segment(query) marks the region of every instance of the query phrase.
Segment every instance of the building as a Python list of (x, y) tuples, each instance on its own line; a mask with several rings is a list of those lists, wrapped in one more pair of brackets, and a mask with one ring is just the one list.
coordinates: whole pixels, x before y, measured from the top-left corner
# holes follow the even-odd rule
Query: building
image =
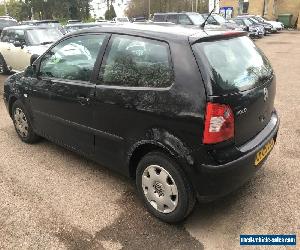
[(259, 15), (263, 16), (272, 20), (276, 20), (279, 14), (284, 14), (289, 13), (293, 14), (292, 24), (296, 24), (299, 15), (300, 9), (300, 0), (221, 0), (220, 3), (220, 8), (229, 7), (233, 7), (233, 16), (237, 16), (237, 15), (245, 13)]

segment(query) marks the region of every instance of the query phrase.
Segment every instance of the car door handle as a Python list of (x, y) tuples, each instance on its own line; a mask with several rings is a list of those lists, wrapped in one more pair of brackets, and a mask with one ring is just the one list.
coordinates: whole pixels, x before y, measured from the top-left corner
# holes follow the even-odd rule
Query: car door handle
[(87, 105), (89, 104), (90, 100), (91, 99), (84, 96), (79, 96), (78, 95), (77, 100), (82, 106)]

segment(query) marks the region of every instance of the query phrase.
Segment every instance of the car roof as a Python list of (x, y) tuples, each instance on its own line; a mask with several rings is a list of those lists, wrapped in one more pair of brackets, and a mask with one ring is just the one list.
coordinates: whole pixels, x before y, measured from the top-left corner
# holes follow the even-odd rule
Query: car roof
[(164, 26), (149, 24), (126, 24), (128, 25), (116, 26), (107, 26), (89, 28), (82, 30), (76, 31), (66, 36), (70, 36), (76, 34), (88, 33), (97, 32), (103, 32), (119, 34), (138, 36), (145, 36), (160, 40), (171, 41), (176, 41), (180, 40), (185, 41), (189, 39), (192, 42), (196, 41), (200, 39), (215, 36), (223, 36), (226, 34), (234, 36), (235, 35), (244, 35), (244, 32), (230, 31), (223, 29), (206, 29), (202, 30), (201, 28), (188, 28), (177, 25), (171, 26)]
[(44, 29), (56, 29), (54, 28), (44, 26), (40, 26), (28, 25), (18, 25), (16, 26), (5, 27), (3, 30), (21, 30), (19, 29), (25, 30), (29, 30)]

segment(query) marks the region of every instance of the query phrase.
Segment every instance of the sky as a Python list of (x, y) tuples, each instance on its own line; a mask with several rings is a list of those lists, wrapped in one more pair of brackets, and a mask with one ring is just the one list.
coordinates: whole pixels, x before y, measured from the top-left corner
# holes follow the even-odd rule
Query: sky
[[(106, 10), (107, 10), (106, 5), (106, 1), (102, 0), (94, 0), (92, 1), (92, 5), (93, 11), (92, 9), (91, 14), (93, 17), (95, 13), (96, 15), (97, 19), (98, 18), (102, 16), (103, 18)], [(117, 17), (122, 17), (125, 15), (124, 12), (127, 6), (127, 2), (128, 4), (129, 0), (115, 0), (115, 3), (113, 4), (116, 12)]]

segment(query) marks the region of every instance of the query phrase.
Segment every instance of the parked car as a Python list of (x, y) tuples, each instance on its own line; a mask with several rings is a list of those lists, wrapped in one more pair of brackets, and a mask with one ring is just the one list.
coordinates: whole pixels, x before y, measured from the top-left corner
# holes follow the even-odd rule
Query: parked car
[(281, 22), (273, 21), (269, 20), (266, 18), (264, 18), (260, 16), (254, 16), (255, 19), (261, 22), (264, 22), (272, 25), (276, 30), (276, 31), (280, 31), (284, 29), (284, 24)]
[(57, 30), (58, 29), (33, 26), (14, 26), (10, 27), (4, 28), (0, 38), (0, 66), (1, 72), (7, 74), (11, 71), (22, 71), (26, 69), (37, 57), (45, 52), (49, 48), (51, 44), (57, 40), (62, 37), (62, 33)]
[(76, 23), (72, 24), (69, 24), (64, 27), (64, 29), (65, 29), (67, 33), (72, 32), (77, 30), (87, 28), (98, 27), (102, 24), (98, 23)]
[(17, 21), (13, 21), (15, 20), (1, 18), (0, 21), (0, 33), (1, 35), (2, 31), (5, 27), (9, 27), (18, 25)]
[(145, 17), (140, 16), (142, 17), (136, 17), (132, 18), (132, 22), (143, 22), (147, 21), (147, 18)]
[(238, 18), (245, 18), (252, 22), (255, 25), (260, 25), (264, 27), (265, 33), (264, 35), (270, 34), (275, 31), (275, 28), (270, 24), (262, 22), (260, 22), (254, 18), (252, 17), (254, 16), (248, 15), (241, 15), (243, 16), (238, 16)]
[(74, 24), (81, 23), (81, 21), (79, 20), (69, 20), (68, 19), (67, 24)]
[(67, 33), (75, 31), (82, 29), (97, 27), (107, 26), (111, 26), (122, 25), (121, 23), (103, 22), (96, 22), (94, 23), (86, 23), (70, 24), (65, 26), (64, 29), (65, 29)]
[(202, 14), (202, 15), (205, 21), (207, 19), (207, 23), (211, 25), (216, 25), (221, 27), (225, 29), (236, 30), (242, 30), (238, 24), (230, 22), (227, 20), (222, 16), (218, 14), (214, 14), (210, 15), (208, 19), (206, 18), (208, 17), (209, 13), (204, 13), (206, 14)]
[(234, 22), (238, 25), (244, 30), (248, 32), (249, 36), (249, 37), (254, 38), (262, 38), (264, 35), (265, 31), (263, 26), (254, 24), (249, 20), (245, 18), (232, 18), (234, 19), (229, 20)]
[(114, 17), (112, 21), (116, 23), (129, 23), (130, 22), (128, 18), (129, 17), (115, 17), (115, 19)]
[[(176, 13), (172, 12), (170, 13), (155, 13), (153, 19), (153, 23), (156, 24), (170, 23), (177, 24), (182, 26), (198, 28), (205, 22), (205, 18), (200, 14), (195, 12), (188, 12)], [(222, 29), (222, 27), (218, 25), (210, 25), (208, 22), (205, 27), (208, 29)]]
[(192, 211), (197, 197), (201, 201), (213, 200), (229, 193), (244, 183), (257, 171), (261, 168), (275, 144), (279, 125), (279, 118), (274, 107), (275, 89), (275, 75), (267, 59), (244, 32), (193, 29), (147, 25), (119, 26), (84, 29), (67, 35), (55, 44), (22, 73), (9, 77), (4, 84), (4, 102), (13, 121), (18, 135), (23, 142), (34, 143), (41, 136), (88, 157), (135, 180), (138, 192), (150, 212), (165, 222), (177, 222), (183, 219)]
[(203, 17), (200, 14), (192, 12), (176, 13), (172, 12), (170, 13), (155, 13), (153, 19), (154, 22), (166, 22), (183, 25), (194, 25), (199, 26), (205, 21)]
[(66, 32), (62, 26), (59, 22), (60, 21), (54, 20), (30, 20), (28, 21), (24, 21), (20, 24), (24, 25), (28, 25), (41, 26), (51, 28), (56, 28), (63, 34), (67, 33)]
[(16, 22), (18, 21), (14, 18), (10, 16), (6, 15), (4, 16), (0, 16), (0, 20), (1, 19), (11, 20)]

